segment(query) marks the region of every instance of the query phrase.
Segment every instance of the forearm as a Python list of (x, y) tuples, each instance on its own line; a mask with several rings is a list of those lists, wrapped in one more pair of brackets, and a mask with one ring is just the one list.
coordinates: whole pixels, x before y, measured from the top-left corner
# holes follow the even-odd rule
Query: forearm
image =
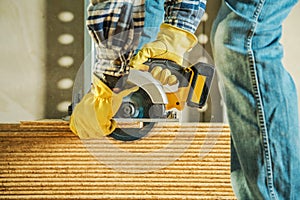
[(165, 17), (164, 22), (171, 25), (181, 28), (193, 33), (195, 32), (198, 26), (205, 11), (206, 7), (206, 0), (166, 0), (165, 3)]
[(129, 72), (128, 63), (133, 54), (133, 52), (137, 47), (144, 23), (144, 0), (121, 0), (91, 0), (88, 10), (86, 24), (89, 32), (95, 44), (96, 50), (96, 58), (93, 71), (95, 73), (100, 77), (107, 75), (115, 77), (119, 77)]
[[(130, 28), (131, 29), (135, 28), (136, 32), (141, 31), (144, 25), (144, 0), (100, 0), (90, 0), (90, 4), (87, 9), (87, 14), (86, 25), (89, 32), (92, 38), (95, 42), (97, 44), (107, 40), (114, 35), (120, 20), (122, 21), (124, 16), (122, 14), (131, 7), (132, 9), (128, 13), (129, 17), (129, 21), (123, 23), (128, 23), (125, 31)], [(129, 26), (131, 22), (133, 26)], [(127, 7), (123, 7), (127, 5)]]

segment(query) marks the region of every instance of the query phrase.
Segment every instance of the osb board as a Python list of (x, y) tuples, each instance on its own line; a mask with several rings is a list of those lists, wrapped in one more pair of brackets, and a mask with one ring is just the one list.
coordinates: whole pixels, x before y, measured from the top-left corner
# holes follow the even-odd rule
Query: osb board
[(140, 140), (131, 142), (121, 142), (106, 137), (99, 140), (81, 140), (70, 132), (68, 128), (68, 122), (52, 120), (33, 122), (23, 122), (19, 124), (0, 124), (0, 199), (143, 199), (235, 199), (230, 182), (230, 148), (229, 127), (222, 124), (180, 123), (157, 123), (148, 136)]

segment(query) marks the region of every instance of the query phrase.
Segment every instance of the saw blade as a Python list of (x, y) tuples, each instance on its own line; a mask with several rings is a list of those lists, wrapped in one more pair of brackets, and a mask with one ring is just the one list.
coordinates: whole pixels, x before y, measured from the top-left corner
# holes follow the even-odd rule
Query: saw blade
[(155, 123), (160, 122), (164, 122), (169, 119), (166, 118), (165, 104), (153, 104), (150, 97), (141, 87), (139, 90), (131, 94), (124, 98), (120, 107), (114, 118), (116, 122), (138, 123), (142, 123), (140, 128), (127, 127), (129, 128), (119, 128), (114, 131), (110, 136), (116, 140), (127, 141), (131, 141), (140, 139), (146, 136), (153, 127)]
[(118, 111), (115, 116), (115, 119), (120, 118), (132, 119), (149, 118), (166, 118), (165, 104), (153, 104), (149, 95), (141, 88), (139, 90), (129, 95), (124, 98), (120, 107)]

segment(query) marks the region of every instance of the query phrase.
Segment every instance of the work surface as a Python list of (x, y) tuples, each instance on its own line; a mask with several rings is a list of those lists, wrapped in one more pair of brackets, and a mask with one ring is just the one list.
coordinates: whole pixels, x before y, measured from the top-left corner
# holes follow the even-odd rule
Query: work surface
[(61, 121), (40, 121), (36, 122), (22, 122), (18, 124), (0, 124), (0, 199), (130, 199), (235, 199), (230, 182), (230, 144), (229, 129), (227, 125), (217, 124), (185, 123), (187, 124), (171, 123), (165, 124), (159, 123), (152, 129), (148, 136), (140, 140), (129, 142), (117, 141), (107, 137), (97, 140), (81, 140), (69, 131), (67, 122)]

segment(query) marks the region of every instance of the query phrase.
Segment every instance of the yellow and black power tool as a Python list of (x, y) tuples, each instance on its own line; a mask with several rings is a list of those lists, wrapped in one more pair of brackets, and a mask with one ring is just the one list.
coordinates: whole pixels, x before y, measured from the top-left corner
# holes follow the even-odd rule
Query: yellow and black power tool
[[(187, 106), (197, 109), (201, 109), (206, 105), (215, 71), (214, 66), (206, 63), (199, 62), (190, 67), (184, 67), (180, 66), (174, 62), (168, 60), (158, 59), (149, 59), (145, 64), (149, 66), (149, 70), (146, 72), (132, 69), (129, 73), (127, 80), (130, 84), (137, 85), (140, 89), (136, 92), (131, 94), (123, 99), (123, 102), (114, 118), (118, 122), (129, 121), (141, 122), (144, 124), (142, 128), (136, 129), (135, 128), (119, 129), (115, 130), (110, 136), (116, 139), (126, 141), (135, 140), (144, 137), (152, 128), (156, 122), (179, 121), (176, 111), (182, 111)], [(156, 67), (159, 67), (170, 70), (171, 74), (177, 76), (177, 83), (171, 86), (167, 85), (163, 85), (152, 76), (150, 72)]]

